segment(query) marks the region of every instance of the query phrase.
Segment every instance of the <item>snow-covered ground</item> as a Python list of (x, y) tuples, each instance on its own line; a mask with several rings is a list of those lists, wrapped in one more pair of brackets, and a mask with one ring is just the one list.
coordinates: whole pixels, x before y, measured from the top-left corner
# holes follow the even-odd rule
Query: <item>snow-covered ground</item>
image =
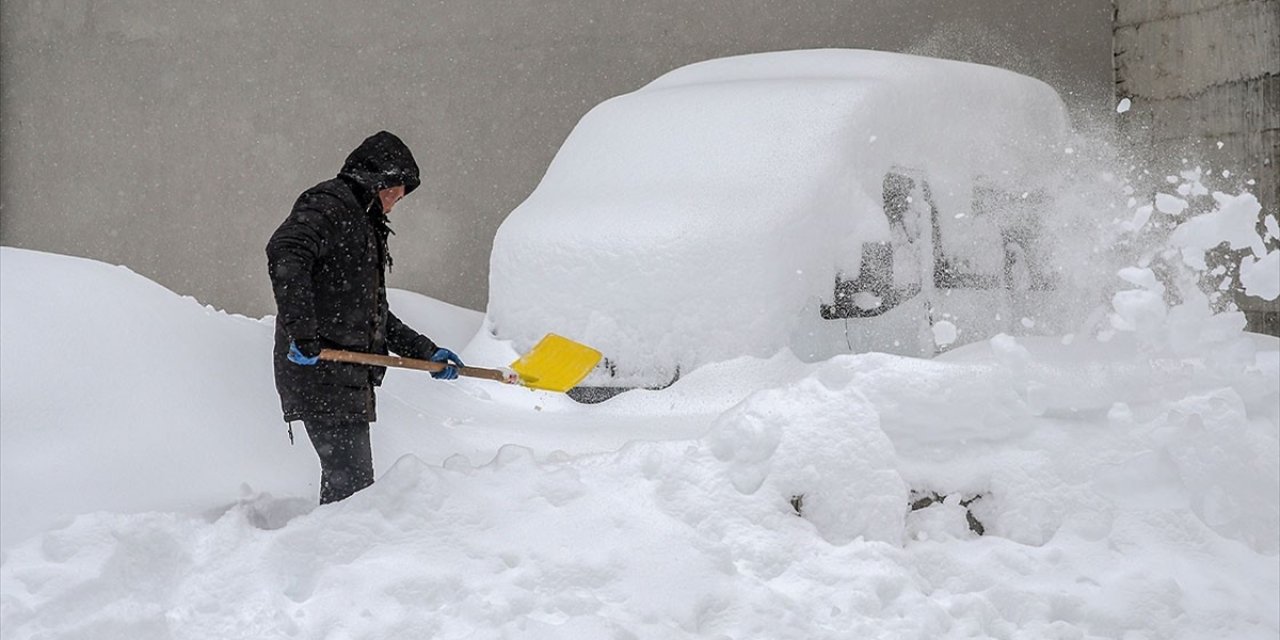
[[(299, 424), (293, 447), (279, 418), (270, 372), (271, 323), (213, 311), (117, 266), (7, 248), (0, 250), (0, 438), (0, 504), (3, 508), (0, 625), (4, 638), (939, 638), (1275, 638), (1280, 631), (1280, 439), (1280, 341), (1236, 332), (1193, 355), (1152, 348), (1148, 333), (1119, 331), (1107, 340), (996, 337), (926, 360), (871, 353), (806, 364), (784, 352), (770, 359), (743, 358), (702, 367), (662, 392), (634, 391), (597, 406), (481, 381), (438, 382), (416, 372), (390, 372), (374, 432), (378, 483), (343, 503), (315, 508), (317, 464)], [(405, 320), (448, 345), (461, 346), (482, 322), (481, 315), (396, 291), (391, 305)], [(481, 365), (493, 347), (478, 340), (463, 355)]]

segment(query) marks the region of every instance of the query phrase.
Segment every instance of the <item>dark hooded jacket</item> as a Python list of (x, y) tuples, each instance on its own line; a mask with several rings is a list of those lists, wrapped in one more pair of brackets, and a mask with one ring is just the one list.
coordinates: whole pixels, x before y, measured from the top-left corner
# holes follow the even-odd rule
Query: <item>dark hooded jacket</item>
[(408, 147), (393, 134), (383, 131), (368, 138), (348, 157), (338, 176), (301, 193), (287, 219), (277, 229), (266, 246), (269, 272), (277, 307), (274, 353), (275, 378), (285, 420), (333, 419), (351, 421), (376, 420), (373, 387), (381, 383), (385, 368), (322, 361), (312, 366), (297, 365), (287, 359), (290, 342), (316, 341), (320, 347), (384, 354), (390, 351), (406, 357), (429, 358), (437, 348), (434, 342), (405, 325), (388, 310), (384, 274), (390, 263), (387, 241), (390, 230), (377, 193), (383, 189), (403, 185), (408, 194), (420, 184), (419, 170)]

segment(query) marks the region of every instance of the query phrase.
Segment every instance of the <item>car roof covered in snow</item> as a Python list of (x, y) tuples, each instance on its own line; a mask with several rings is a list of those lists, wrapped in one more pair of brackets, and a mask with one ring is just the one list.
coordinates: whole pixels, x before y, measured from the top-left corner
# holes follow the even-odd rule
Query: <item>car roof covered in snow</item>
[[(1068, 129), (1065, 111), (1054, 89), (1036, 79), (989, 66), (893, 53), (857, 50), (808, 50), (756, 54), (701, 62), (669, 72), (639, 90), (601, 103), (584, 117), (565, 142), (530, 201), (552, 198), (561, 221), (566, 203), (626, 205), (629, 199), (655, 216), (667, 211), (683, 216), (687, 211), (650, 207), (655, 186), (665, 194), (690, 200), (741, 198), (737, 216), (757, 211), (769, 216), (811, 198), (815, 185), (830, 184), (833, 172), (874, 176), (892, 164), (910, 166), (940, 174), (962, 165), (991, 178), (1022, 184)], [(589, 205), (581, 210), (588, 218), (575, 223), (598, 221), (603, 212)]]

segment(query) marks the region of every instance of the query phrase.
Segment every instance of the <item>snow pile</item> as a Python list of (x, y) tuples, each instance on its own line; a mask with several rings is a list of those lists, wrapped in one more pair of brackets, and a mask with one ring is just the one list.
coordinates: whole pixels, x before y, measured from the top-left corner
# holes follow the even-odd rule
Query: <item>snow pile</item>
[[(345, 502), (315, 509), (313, 454), (304, 446), (289, 449), (279, 429), (227, 422), (252, 412), (256, 425), (277, 420), (267, 373), (270, 325), (213, 312), (122, 271), (92, 262), (4, 249), (2, 469), (4, 502), (5, 547), (0, 565), (0, 623), (6, 637), (235, 638), (886, 637), (1275, 638), (1280, 621), (1280, 341), (1241, 334), (1213, 358), (1150, 351), (1137, 332), (1117, 332), (1108, 342), (1000, 336), (927, 360), (868, 353), (807, 365), (784, 353), (767, 360), (741, 358), (703, 367), (662, 392), (633, 392), (595, 407), (479, 381), (444, 383), (393, 374), (379, 398), (386, 410), (374, 433), (379, 482)], [(142, 364), (77, 369), (68, 355), (98, 352), (115, 339)], [(78, 507), (70, 523), (53, 525), (18, 504)], [(119, 390), (154, 388), (143, 404)], [(207, 417), (190, 409), (200, 401), (222, 410)], [(9, 535), (34, 526), (42, 533), (26, 541)], [(170, 351), (185, 347), (196, 356), (171, 362)], [(77, 398), (93, 398), (92, 414), (75, 409)], [(1135, 271), (1130, 278), (1153, 288), (1159, 283)], [(91, 338), (64, 348), (63, 334)], [(56, 347), (54, 358), (24, 342)], [(122, 493), (141, 511), (113, 502)]]
[[(4, 548), (65, 518), (92, 511), (198, 510), (233, 501), (245, 483), (257, 491), (297, 495), (313, 490), (316, 463), (300, 424), (294, 431), (303, 446), (291, 447), (280, 413), (271, 368), (273, 324), (223, 313), (176, 294), (126, 269), (94, 261), (4, 247), (0, 252), (0, 397), (4, 397), (0, 420), (0, 498), (4, 511), (0, 540)], [(394, 289), (389, 295), (393, 307), (405, 321), (448, 345), (465, 345), (479, 325), (480, 314)], [(413, 445), (393, 441), (376, 452), (393, 459)], [(384, 395), (383, 409), (394, 419), (409, 413), (402, 405)], [(397, 389), (403, 379), (399, 373), (389, 376), (388, 389)]]
[(1280, 516), (1277, 512), (1276, 494), (1280, 491), (1280, 475), (1272, 462), (1280, 457), (1280, 451), (1274, 431), (1264, 423), (1251, 421), (1244, 401), (1234, 390), (1224, 389), (1186, 398), (1173, 404), (1157, 425), (1161, 431), (1154, 441), (1163, 448), (1189, 494), (1191, 508), (1203, 523), (1224, 537), (1238, 540), (1271, 556), (1280, 551)]
[(852, 389), (834, 390), (809, 377), (791, 387), (761, 392), (719, 417), (712, 429), (708, 443), (718, 459), (729, 463), (728, 474), (737, 491), (777, 504), (790, 499), (826, 540), (839, 545), (860, 537), (897, 544), (901, 542), (907, 488), (894, 468), (894, 448), (879, 426), (879, 417), (869, 401)]
[[(275, 479), (291, 472), (310, 475), (306, 458), (290, 456), (271, 377), (271, 327), (243, 317), (228, 316), (181, 297), (128, 270), (88, 260), (3, 248), (0, 252), (0, 344), (0, 396), (4, 397), (0, 430), (0, 502), (5, 510), (0, 536), (5, 544), (42, 530), (58, 518), (96, 510), (126, 511), (196, 509), (235, 497), (242, 482), (270, 491), (300, 490), (300, 484), (278, 484)], [(141, 487), (170, 487), (181, 478), (182, 491), (137, 490)]]

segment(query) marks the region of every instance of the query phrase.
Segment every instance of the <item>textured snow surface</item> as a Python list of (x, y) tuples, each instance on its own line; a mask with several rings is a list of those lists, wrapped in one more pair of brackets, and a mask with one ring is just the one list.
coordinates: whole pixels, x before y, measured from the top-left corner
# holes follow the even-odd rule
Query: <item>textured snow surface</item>
[[(1098, 340), (998, 336), (929, 360), (866, 353), (807, 365), (784, 352), (768, 359), (740, 358), (701, 367), (662, 392), (635, 391), (596, 406), (478, 381), (438, 382), (414, 373), (392, 372), (382, 392), (374, 436), (379, 482), (343, 503), (315, 508), (315, 457), (305, 442), (288, 446), (270, 380), (270, 324), (211, 311), (120, 268), (84, 260), (4, 248), (1, 262), (0, 467), (4, 528), (0, 580), (0, 625), (6, 638), (942, 638), (1275, 638), (1280, 631), (1280, 341), (1228, 331), (1191, 356), (1149, 347), (1135, 330)], [(404, 312), (415, 305), (463, 330), (477, 319), (404, 293), (392, 301), (397, 313), (428, 333), (431, 319)], [(489, 341), (476, 341), (461, 355), (481, 365), (505, 356)], [(1143, 291), (1156, 286), (1137, 268), (1124, 275)], [(923, 493), (942, 499), (911, 512), (907, 501)]]

